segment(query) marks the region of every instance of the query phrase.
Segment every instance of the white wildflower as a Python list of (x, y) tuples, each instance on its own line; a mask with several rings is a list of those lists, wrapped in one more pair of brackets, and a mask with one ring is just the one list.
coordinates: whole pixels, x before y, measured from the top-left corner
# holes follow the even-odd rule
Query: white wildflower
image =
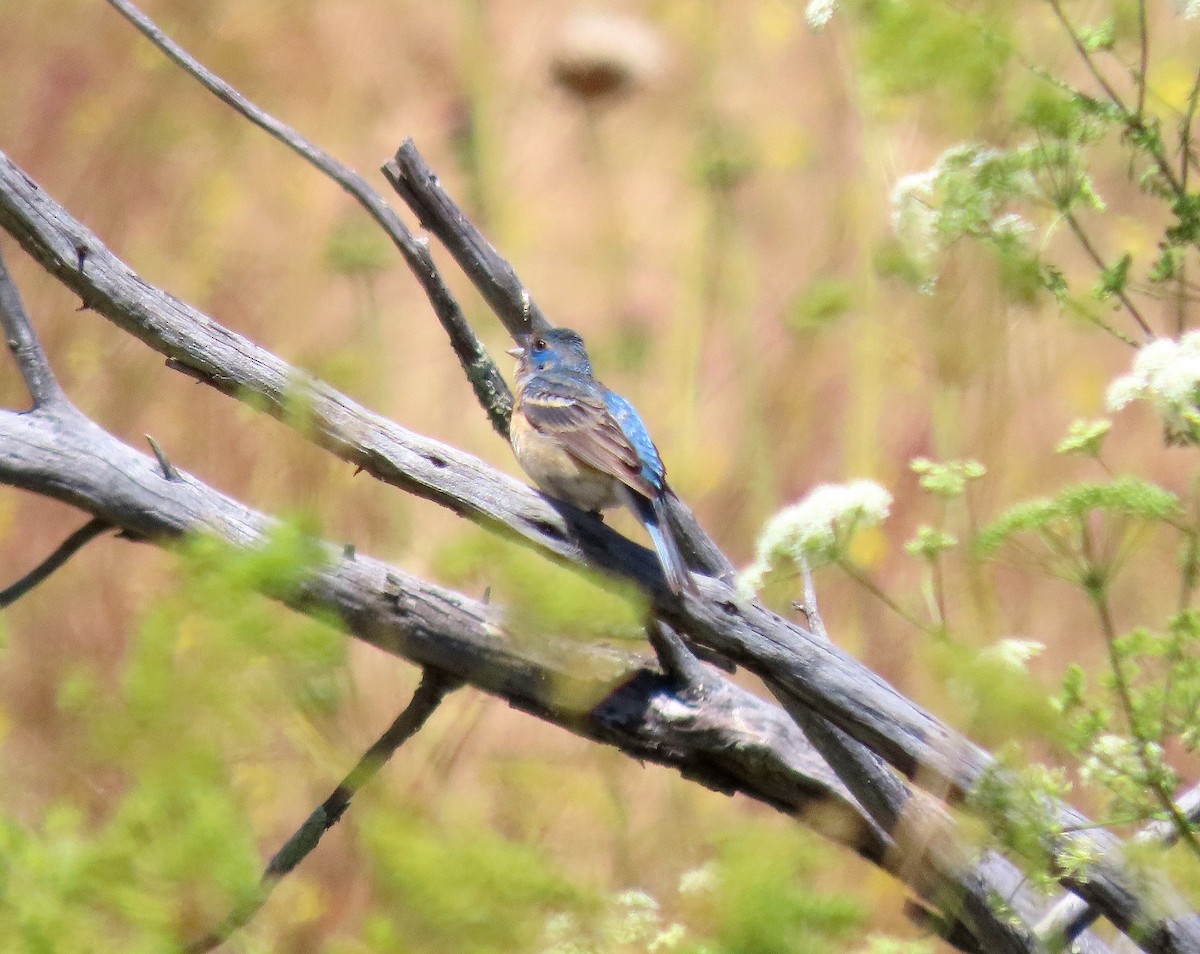
[(858, 480), (847, 484), (826, 484), (815, 487), (799, 502), (783, 509), (768, 521), (759, 539), (755, 560), (740, 577), (739, 585), (743, 592), (756, 592), (768, 571), (783, 558), (797, 563), (805, 559), (814, 564), (832, 561), (856, 531), (881, 524), (888, 515), (893, 498), (887, 490), (874, 481)]
[(1195, 19), (1200, 17), (1200, 0), (1177, 0), (1177, 8), (1181, 16), (1185, 19)]
[(1134, 400), (1142, 396), (1145, 389), (1142, 381), (1131, 374), (1119, 377), (1110, 384), (1106, 392), (1106, 407), (1111, 412), (1120, 411)]
[(547, 919), (543, 933), (544, 941), (543, 954), (584, 954), (586, 948), (580, 942), (581, 926), (574, 916), (568, 913), (555, 913)]
[(1035, 227), (1022, 216), (1015, 213), (1006, 213), (995, 219), (991, 224), (992, 231), (998, 236), (1010, 236), (1016, 238), (1023, 237), (1035, 231)]
[(1148, 400), (1163, 418), (1169, 442), (1197, 443), (1200, 438), (1200, 410), (1197, 405), (1200, 397), (1200, 332), (1189, 332), (1177, 342), (1166, 338), (1155, 340), (1139, 350), (1130, 373), (1113, 380), (1106, 394), (1106, 404), (1110, 411), (1120, 410), (1136, 399)]
[(647, 950), (651, 954), (662, 951), (669, 951), (678, 947), (686, 938), (686, 930), (682, 924), (676, 922), (658, 933), (648, 945)]
[(935, 277), (935, 255), (960, 238), (968, 236), (1002, 244), (1007, 248), (1021, 244), (1034, 227), (1019, 215), (1004, 210), (1008, 204), (1036, 194), (1036, 184), (1029, 169), (1030, 161), (1026, 147), (1005, 151), (973, 143), (963, 143), (945, 150), (928, 169), (907, 175), (897, 181), (891, 192), (892, 225), (897, 238), (925, 277), (925, 285), (931, 290)]
[(614, 897), (613, 902), (615, 910), (611, 919), (606, 926), (605, 934), (610, 941), (622, 945), (645, 943), (658, 933), (660, 925), (659, 905), (656, 899), (643, 890), (632, 889), (621, 892)]
[(1001, 640), (1001, 641), (984, 651), (984, 656), (994, 660), (1007, 668), (1017, 671), (1025, 671), (1029, 661), (1042, 653), (1045, 648), (1044, 644), (1036, 640), (1013, 638)]
[(679, 881), (678, 890), (681, 895), (689, 895), (707, 893), (715, 890), (719, 885), (720, 877), (715, 866), (711, 862), (682, 873)]
[(1113, 734), (1106, 734), (1097, 738), (1092, 746), (1091, 753), (1084, 761), (1081, 767), (1081, 777), (1086, 781), (1103, 785), (1110, 785), (1122, 779), (1136, 777), (1142, 772), (1142, 765), (1134, 742), (1129, 738)]
[(826, 26), (836, 11), (837, 0), (809, 0), (805, 13), (806, 21), (813, 30), (820, 30)]

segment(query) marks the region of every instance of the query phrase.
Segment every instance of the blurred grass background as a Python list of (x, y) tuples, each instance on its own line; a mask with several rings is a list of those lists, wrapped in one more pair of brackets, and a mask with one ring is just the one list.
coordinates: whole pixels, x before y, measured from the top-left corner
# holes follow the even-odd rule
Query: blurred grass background
[[(602, 379), (633, 400), (651, 426), (676, 488), (734, 560), (747, 561), (764, 518), (818, 482), (870, 476), (894, 492), (893, 518), (856, 555), (885, 589), (919, 608), (920, 567), (901, 544), (941, 511), (908, 468), (912, 457), (975, 457), (989, 469), (947, 526), (984, 522), (1012, 502), (1102, 472), (1051, 452), (1073, 418), (1100, 414), (1107, 381), (1127, 368), (1133, 352), (1041, 299), (1021, 301), (985, 251), (957, 248), (930, 296), (889, 275), (889, 190), (961, 138), (1010, 143), (1030, 78), (978, 39), (981, 24), (1050, 69), (1083, 80), (1044, 5), (979, 6), (964, 17), (937, 3), (863, 5), (870, 30), (807, 28), (802, 5), (775, 0), (603, 4), (603, 10), (633, 18), (646, 68), (631, 94), (589, 104), (554, 81), (573, 6), (512, 1), (157, 2), (145, 7), (174, 38), (236, 87), (387, 190), (376, 170), (409, 135), (558, 322), (584, 333)], [(410, 274), (345, 194), (206, 94), (99, 0), (0, 5), (0, 147), (145, 277), (405, 425), (517, 472), (508, 449), (494, 437)], [(572, 739), (467, 691), (455, 696), (285, 887), (252, 937), (285, 949), (490, 949), (498, 937), (455, 942), (455, 928), (407, 935), (379, 913), (380, 898), (411, 899), (413, 873), (383, 870), (403, 846), (427, 845), (430, 870), (476, 869), (461, 832), (501, 842), (498, 866), (514, 871), (506, 852), (530, 851), (571, 883), (597, 892), (638, 886), (669, 899), (681, 875), (737, 845), (784, 839), (804, 861), (775, 859), (798, 885), (855, 895), (862, 909), (833, 949), (851, 949), (872, 931), (908, 934), (895, 884), (769, 813)], [(429, 505), (359, 476), (277, 424), (165, 368), (160, 357), (90, 313), (5, 239), (4, 250), (68, 393), (96, 421), (139, 447), (150, 432), (179, 467), (265, 511), (309, 514), (328, 535), (479, 596), (489, 586), (531, 627), (582, 637), (637, 638), (631, 613), (585, 584)], [(128, 777), (77, 762), (81, 722), (61, 691), (83, 669), (116, 686), (149, 610), (181, 584), (177, 557), (106, 538), (5, 614), (0, 790), (14, 817), (35, 826), (50, 806), (76, 799), (97, 818)], [(253, 839), (266, 857), (395, 715), (416, 681), (411, 668), (353, 644), (339, 701), (282, 740), (237, 753)], [(1103, 650), (1080, 593), (1025, 571), (961, 567), (949, 577), (949, 618), (976, 647), (1010, 635), (1045, 641), (1034, 680), (1052, 689), (1070, 660), (1099, 668)], [(817, 579), (832, 636), (920, 702), (995, 746), (1021, 729), (980, 714), (951, 691), (936, 646), (835, 572)], [(12, 490), (0, 492), (0, 570), (5, 581), (28, 569), (83, 520), (67, 509)], [(1190, 498), (1185, 452), (1163, 450), (1152, 417), (1137, 406), (1121, 414), (1105, 452), (1113, 471), (1135, 470)], [(1101, 247), (1149, 249), (1157, 237), (1112, 143), (1097, 180), (1114, 213), (1090, 223)], [(1164, 6), (1152, 8), (1155, 95), (1171, 103), (1187, 95), (1198, 35)], [(1124, 578), (1116, 595), (1122, 627), (1159, 621), (1171, 583), (1166, 550)], [(443, 254), (447, 273), (494, 354), (507, 346), (501, 330)], [(819, 931), (807, 939), (793, 936), (729, 950), (821, 950)], [(1070, 274), (1086, 275), (1084, 259), (1059, 235), (1053, 249)], [(26, 401), (11, 363), (0, 377), (6, 407)], [(264, 713), (290, 712), (285, 694), (256, 702)], [(264, 626), (298, 625), (273, 607)], [(531, 878), (537, 898), (564, 891)], [(1078, 16), (1100, 16), (1110, 5), (1088, 4)], [(496, 949), (525, 950), (524, 934)], [(1155, 318), (1173, 305), (1147, 300)]]

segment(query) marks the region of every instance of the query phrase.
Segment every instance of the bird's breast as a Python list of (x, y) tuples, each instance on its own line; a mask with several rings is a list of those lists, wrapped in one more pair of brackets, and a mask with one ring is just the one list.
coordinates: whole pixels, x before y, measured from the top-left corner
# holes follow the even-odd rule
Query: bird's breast
[(524, 471), (545, 494), (585, 510), (596, 511), (620, 504), (620, 481), (582, 462), (569, 453), (560, 442), (532, 427), (518, 408), (513, 414), (510, 423), (510, 440), (516, 459)]

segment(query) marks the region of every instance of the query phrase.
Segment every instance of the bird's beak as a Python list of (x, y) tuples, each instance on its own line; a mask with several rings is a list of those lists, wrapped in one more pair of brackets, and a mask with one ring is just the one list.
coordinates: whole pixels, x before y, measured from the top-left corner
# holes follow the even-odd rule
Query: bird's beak
[(526, 352), (522, 346), (506, 350), (507, 354), (515, 358), (519, 359), (525, 356)]

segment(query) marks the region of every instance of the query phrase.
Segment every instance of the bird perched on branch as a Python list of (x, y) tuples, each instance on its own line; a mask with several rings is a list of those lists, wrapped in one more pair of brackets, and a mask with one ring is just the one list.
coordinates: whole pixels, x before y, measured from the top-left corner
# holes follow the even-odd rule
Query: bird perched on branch
[(626, 505), (636, 514), (651, 538), (670, 589), (675, 593), (697, 590), (667, 519), (665, 468), (641, 418), (629, 402), (596, 380), (582, 338), (575, 332), (563, 327), (520, 337), (521, 346), (507, 352), (517, 358), (515, 400), (510, 427), (511, 444), (520, 466), (545, 494), (593, 513), (613, 506)]

